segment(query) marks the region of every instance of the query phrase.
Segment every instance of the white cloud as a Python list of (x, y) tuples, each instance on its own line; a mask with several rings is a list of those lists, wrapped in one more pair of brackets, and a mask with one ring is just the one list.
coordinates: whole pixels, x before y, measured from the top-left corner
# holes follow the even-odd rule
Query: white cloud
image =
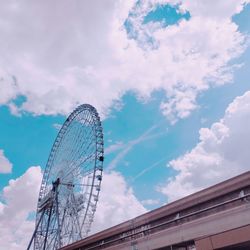
[(15, 180), (10, 180), (9, 185), (4, 188), (2, 194), (3, 202), (0, 202), (0, 235), (1, 249), (21, 250), (26, 249), (29, 241), (32, 235), (34, 228), (34, 221), (28, 220), (28, 216), (30, 213), (35, 211), (38, 197), (38, 194), (42, 176), (40, 167), (30, 167), (23, 175)]
[(113, 144), (112, 144), (105, 149), (105, 155), (107, 155), (122, 149), (125, 147), (124, 143), (121, 141), (119, 141), (117, 142)]
[(63, 125), (62, 124), (54, 123), (53, 126), (58, 132), (62, 127)]
[(100, 195), (100, 199), (97, 205), (97, 210), (94, 218), (94, 222), (92, 226), (92, 233), (105, 229), (135, 217), (146, 212), (146, 210), (143, 206), (138, 200), (135, 196), (132, 189), (127, 184), (123, 176), (117, 172), (113, 172), (109, 173), (104, 173), (102, 186)]
[[(42, 175), (40, 167), (30, 167), (23, 175), (15, 180), (10, 180), (9, 185), (4, 188), (2, 196), (3, 200), (0, 204), (0, 240), (2, 249), (21, 250), (26, 249), (32, 235), (35, 226), (34, 224), (34, 220), (29, 220), (28, 217), (30, 213), (35, 212)], [(97, 206), (97, 211), (94, 218), (94, 223), (92, 227), (92, 232), (96, 232), (124, 221), (146, 212), (146, 210), (143, 206), (137, 199), (134, 194), (132, 188), (129, 187), (122, 175), (116, 172), (109, 173), (104, 173), (102, 186), (100, 195), (100, 199)]]
[(239, 174), (245, 171), (249, 171), (249, 166), (250, 130), (250, 90), (243, 95), (236, 98), (227, 108), (224, 116), (220, 121), (215, 123), (209, 128), (204, 128), (200, 129), (200, 142), (191, 151), (176, 159), (171, 161), (169, 166), (178, 171), (177, 175), (173, 178), (169, 179), (166, 185), (158, 187), (159, 191), (167, 195), (169, 200), (174, 200), (226, 179)]
[[(226, 18), (233, 15), (241, 12), (244, 6), (240, 4), (238, 0), (230, 0), (226, 3), (225, 4), (224, 0), (220, 0), (216, 1), (216, 9), (214, 9), (212, 4), (208, 1), (204, 1), (204, 2), (188, 0), (182, 4), (182, 8), (190, 10), (193, 14), (197, 15), (201, 15), (210, 18), (210, 17), (215, 18), (221, 19)], [(248, 0), (243, 2), (248, 3), (250, 2), (249, 0)], [(173, 0), (171, 1), (173, 2), (177, 2), (179, 1)]]
[(160, 201), (159, 200), (151, 199), (146, 199), (148, 200), (143, 200), (140, 202), (144, 205), (156, 205), (160, 203)]
[(8, 160), (4, 154), (4, 151), (0, 149), (0, 173), (11, 173), (12, 169), (12, 163)]
[[(231, 21), (232, 15), (240, 12), (243, 7), (244, 0), (218, 1), (186, 1), (180, 4), (180, 10), (186, 9), (192, 14), (189, 21), (182, 21), (177, 25), (163, 28), (160, 24), (142, 24), (143, 17), (159, 3), (177, 3), (177, 1), (144, 1), (138, 6), (136, 18), (129, 17), (132, 23), (141, 34), (146, 33), (157, 42), (157, 47), (153, 49), (143, 49), (137, 44), (143, 42), (146, 48), (146, 41), (136, 41), (129, 38), (123, 25), (128, 16), (130, 11), (134, 11), (135, 0), (127, 1), (108, 0), (104, 2), (100, 1), (69, 1), (52, 2), (47, 0), (38, 3), (28, 0), (20, 2), (1, 1), (0, 18), (0, 38), (1, 42), (0, 51), (0, 75), (1, 81), (0, 104), (9, 104), (13, 113), (24, 111), (39, 114), (69, 113), (78, 103), (92, 103), (104, 116), (127, 91), (134, 91), (140, 98), (148, 99), (153, 91), (162, 90), (166, 91), (166, 98), (162, 99), (161, 110), (173, 123), (180, 118), (185, 118), (197, 107), (196, 100), (198, 94), (208, 89), (211, 85), (216, 86), (231, 81), (233, 68), (228, 65), (230, 60), (242, 54), (245, 47), (245, 36), (238, 31), (238, 26)], [(19, 108), (11, 101), (18, 95), (26, 96), (26, 100)]]

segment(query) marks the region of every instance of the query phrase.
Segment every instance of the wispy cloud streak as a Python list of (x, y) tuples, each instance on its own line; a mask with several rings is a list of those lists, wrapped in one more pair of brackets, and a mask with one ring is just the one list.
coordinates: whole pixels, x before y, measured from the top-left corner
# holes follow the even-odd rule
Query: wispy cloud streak
[(162, 159), (158, 161), (146, 168), (145, 168), (134, 177), (131, 182), (133, 182), (137, 179), (144, 175), (146, 173), (150, 171), (161, 164), (165, 162), (166, 162), (167, 157), (166, 157), (162, 158)]
[(121, 160), (125, 158), (125, 157), (133, 148), (135, 146), (145, 141), (151, 140), (156, 138), (162, 135), (166, 134), (166, 131), (162, 132), (158, 132), (152, 133), (160, 126), (158, 125), (154, 125), (147, 130), (141, 135), (137, 138), (133, 140), (130, 141), (126, 144), (120, 143), (122, 144), (117, 144), (113, 145), (108, 148), (108, 153), (113, 152), (119, 149), (122, 149), (117, 155), (110, 163), (107, 168), (107, 171), (110, 171), (115, 169)]

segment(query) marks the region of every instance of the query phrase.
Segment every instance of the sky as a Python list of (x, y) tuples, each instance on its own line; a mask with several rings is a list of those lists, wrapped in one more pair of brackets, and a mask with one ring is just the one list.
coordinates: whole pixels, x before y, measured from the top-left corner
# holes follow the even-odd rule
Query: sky
[(25, 249), (34, 229), (34, 216), (42, 175), (54, 140), (65, 119), (79, 104), (88, 103), (96, 107), (101, 117), (104, 133), (105, 157), (102, 187), (92, 229), (93, 233), (134, 217), (192, 193), (249, 170), (250, 122), (250, 0), (202, 0), (129, 0), (81, 1), (77, 0), (35, 1), (0, 0), (0, 197), (0, 250), (9, 249), (18, 250)]

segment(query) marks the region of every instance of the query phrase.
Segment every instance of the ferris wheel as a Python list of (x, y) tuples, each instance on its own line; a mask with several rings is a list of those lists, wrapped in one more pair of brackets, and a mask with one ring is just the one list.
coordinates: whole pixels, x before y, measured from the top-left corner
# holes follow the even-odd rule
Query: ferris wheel
[(99, 116), (95, 108), (88, 104), (84, 104), (75, 109), (66, 120), (60, 130), (52, 147), (43, 176), (38, 200), (36, 218), (36, 226), (29, 245), (27, 249), (42, 250), (54, 250), (86, 237), (89, 233), (91, 224), (96, 210), (102, 177), (104, 154), (103, 132)]

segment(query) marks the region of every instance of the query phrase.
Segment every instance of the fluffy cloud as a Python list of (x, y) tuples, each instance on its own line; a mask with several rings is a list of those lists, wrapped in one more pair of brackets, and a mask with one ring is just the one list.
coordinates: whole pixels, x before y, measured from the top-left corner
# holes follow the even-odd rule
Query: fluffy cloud
[(38, 197), (38, 194), (42, 176), (40, 167), (30, 167), (23, 175), (15, 180), (10, 180), (9, 185), (4, 188), (2, 194), (3, 202), (0, 202), (0, 236), (1, 248), (3, 249), (22, 250), (26, 248), (31, 237), (34, 229), (34, 221), (28, 219), (29, 214), (35, 211)]
[(140, 202), (144, 205), (157, 205), (161, 202), (159, 200), (149, 199), (145, 200), (143, 200)]
[(100, 195), (100, 199), (97, 206), (97, 211), (95, 215), (94, 222), (92, 226), (92, 231), (93, 233), (110, 227), (137, 216), (146, 212), (146, 210), (143, 206), (137, 199), (134, 194), (132, 188), (128, 187), (125, 180), (122, 175), (116, 172), (109, 173), (104, 173), (102, 188)]
[(0, 173), (10, 173), (12, 170), (12, 163), (8, 160), (4, 154), (4, 151), (0, 149)]
[[(191, 16), (189, 20), (180, 20), (178, 24), (166, 27), (154, 22), (143, 23), (144, 17), (158, 6), (169, 3), (175, 5), (178, 1), (165, 1), (161, 0), (141, 1), (137, 5), (135, 0), (127, 1), (80, 1), (43, 1), (39, 3), (27, 0), (21, 2), (17, 1), (1, 1), (0, 20), (0, 38), (1, 42), (0, 51), (0, 81), (2, 91), (0, 93), (0, 104), (8, 104), (13, 113), (25, 111), (38, 115), (43, 114), (67, 113), (79, 103), (91, 103), (104, 115), (108, 113), (113, 104), (120, 101), (121, 97), (128, 91), (134, 91), (139, 98), (148, 99), (153, 91), (164, 90), (166, 94), (160, 107), (164, 115), (174, 122), (178, 119), (187, 117), (197, 106), (196, 101), (197, 95), (210, 87), (227, 83), (232, 79), (232, 71), (233, 67), (229, 66), (230, 60), (241, 55), (245, 48), (245, 36), (238, 31), (238, 26), (231, 21), (232, 15), (240, 12), (247, 0), (215, 1), (217, 2), (192, 0), (179, 3), (179, 11), (189, 11)], [(124, 24), (127, 20), (140, 35), (135, 38), (128, 34)], [(21, 95), (25, 97), (25, 101), (18, 107), (12, 100)], [(158, 45), (151, 48), (145, 34)]]
[[(26, 248), (34, 230), (34, 219), (28, 216), (35, 212), (42, 175), (40, 167), (30, 167), (23, 175), (15, 180), (11, 180), (8, 185), (3, 190), (3, 200), (0, 204), (0, 239), (2, 249), (21, 250), (26, 249)], [(109, 173), (104, 173), (104, 175), (100, 197), (92, 228), (92, 232), (96, 232), (146, 212), (146, 210), (136, 198), (131, 188), (127, 186), (125, 179), (118, 172), (113, 172)]]
[(224, 116), (220, 121), (215, 123), (209, 128), (204, 128), (200, 129), (200, 142), (191, 151), (180, 157), (170, 162), (169, 167), (171, 167), (178, 171), (176, 177), (170, 179), (167, 184), (158, 188), (162, 193), (166, 194), (169, 200), (174, 200), (226, 179), (234, 176), (249, 170), (249, 163), (250, 133), (249, 129), (250, 125), (250, 90), (242, 96), (237, 97), (227, 108)]

